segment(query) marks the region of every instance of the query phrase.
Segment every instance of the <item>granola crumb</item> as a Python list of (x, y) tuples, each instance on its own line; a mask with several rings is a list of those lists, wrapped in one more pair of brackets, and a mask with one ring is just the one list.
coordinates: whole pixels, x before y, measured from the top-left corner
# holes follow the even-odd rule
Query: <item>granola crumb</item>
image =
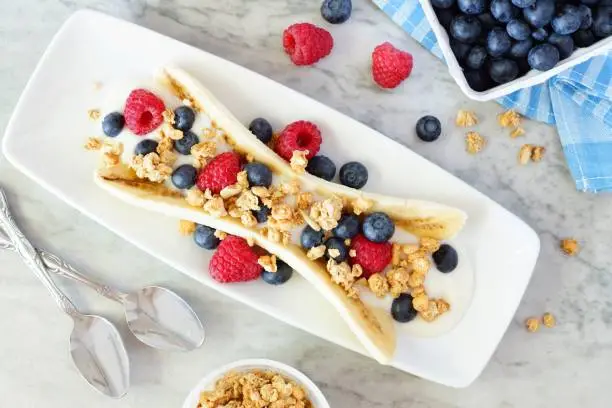
[(406, 244), (402, 245), (402, 250), (404, 253), (404, 254), (408, 255), (416, 253), (419, 249), (420, 248), (418, 244)]
[(275, 255), (263, 255), (265, 256), (260, 256), (258, 259), (258, 264), (262, 266), (264, 270), (268, 271), (269, 272), (277, 272), (277, 259)]
[(520, 127), (517, 127), (513, 130), (512, 130), (510, 134), (511, 138), (516, 138), (525, 134), (525, 130), (524, 129)]
[(465, 110), (459, 110), (457, 114), (456, 121), (456, 125), (459, 127), (470, 127), (475, 125), (478, 123), (478, 119), (474, 112)]
[(259, 210), (260, 208), (258, 204), (258, 197), (254, 195), (251, 191), (245, 189), (240, 195), (236, 201), (236, 205), (241, 209), (245, 211), (250, 210)]
[(182, 139), (184, 135), (183, 133), (184, 132), (179, 129), (175, 129), (170, 123), (166, 122), (165, 121), (161, 128), (161, 132), (162, 138), (168, 138), (172, 140), (178, 140)]
[(351, 243), (352, 242), (350, 238), (348, 238), (344, 240), (344, 244), (348, 247), (350, 247)]
[(340, 256), (340, 250), (336, 248), (331, 248), (327, 250), (329, 257), (334, 258), (336, 258)]
[(180, 220), (179, 223), (179, 231), (181, 235), (187, 236), (192, 234), (196, 229), (196, 225), (194, 222), (187, 220)]
[(255, 244), (255, 239), (252, 237), (248, 237), (246, 238), (247, 244), (251, 247), (253, 247)]
[(419, 312), (424, 312), (428, 310), (429, 306), (429, 297), (424, 293), (418, 295), (413, 298), (412, 302), (414, 309), (418, 311)]
[(270, 192), (268, 188), (263, 186), (255, 186), (251, 188), (251, 192), (256, 196), (262, 198), (266, 198), (270, 196)]
[(526, 327), (529, 332), (536, 332), (539, 328), (539, 319), (538, 319), (534, 317), (530, 317), (532, 318), (528, 318), (525, 322)]
[(541, 146), (534, 146), (534, 147), (531, 154), (531, 160), (535, 162), (540, 162), (543, 158), (545, 151), (545, 147)]
[(468, 153), (473, 154), (479, 153), (484, 147), (487, 141), (479, 133), (475, 132), (468, 132), (466, 135), (466, 149)]
[(238, 184), (244, 188), (245, 190), (249, 188), (248, 176), (246, 171), (244, 170), (242, 171), (240, 171), (237, 175), (237, 184)]
[(530, 144), (525, 144), (523, 145), (522, 145), (519, 151), (518, 160), (521, 165), (525, 165), (526, 164), (530, 161), (532, 154), (534, 146)]
[(301, 192), (297, 194), (296, 199), (296, 205), (298, 209), (305, 210), (309, 208), (313, 201), (314, 195), (310, 192)]
[(435, 302), (439, 313), (441, 314), (445, 313), (450, 310), (450, 304), (444, 300), (442, 299), (436, 299)]
[(380, 298), (384, 298), (389, 291), (389, 285), (385, 277), (379, 273), (375, 273), (368, 278), (368, 285), (370, 289), (376, 296)]
[(573, 256), (577, 255), (580, 250), (580, 247), (576, 239), (570, 238), (566, 238), (561, 240), (560, 246), (562, 250), (565, 254), (569, 256)]
[(241, 185), (235, 184), (224, 187), (220, 192), (220, 196), (224, 199), (227, 199), (231, 197), (233, 197), (241, 193), (243, 189)]
[(186, 195), (186, 200), (189, 205), (195, 207), (203, 207), (205, 200), (204, 193), (196, 187), (189, 189)]
[(542, 317), (542, 322), (545, 327), (549, 328), (553, 328), (556, 324), (556, 320), (554, 316), (550, 313), (546, 312)]
[(206, 202), (203, 207), (205, 211), (207, 211), (211, 216), (216, 217), (222, 217), (228, 214), (225, 208), (223, 199), (219, 195), (218, 197), (214, 197)]
[(142, 178), (146, 178), (153, 182), (161, 183), (162, 182), (169, 178), (172, 172), (172, 167), (167, 164), (162, 162), (160, 156), (155, 152), (151, 152), (144, 156), (140, 155), (133, 156), (130, 163), (130, 167), (135, 170), (137, 177)]
[(205, 128), (202, 130), (202, 134), (203, 138), (208, 139), (214, 139), (217, 135), (216, 131), (214, 129), (210, 128)]
[(416, 273), (424, 275), (428, 272), (431, 267), (431, 262), (428, 258), (423, 256), (424, 257), (418, 257), (414, 259), (411, 263), (413, 269), (413, 273)]
[(522, 119), (521, 115), (514, 110), (509, 110), (498, 115), (497, 119), (499, 124), (503, 127), (513, 127), (517, 128), (521, 125)]
[(224, 240), (227, 236), (228, 234), (225, 232), (217, 229), (216, 231), (215, 229), (214, 236), (216, 237), (220, 240)]
[(342, 213), (343, 204), (342, 199), (336, 196), (333, 196), (323, 201), (315, 202), (311, 207), (309, 216), (324, 230), (330, 231), (337, 226)]
[(163, 119), (165, 123), (167, 123), (171, 125), (175, 123), (175, 115), (173, 110), (169, 108), (166, 108), (162, 114)]
[(90, 109), (86, 112), (88, 113), (88, 117), (92, 120), (97, 120), (100, 118), (101, 114), (99, 109)]
[(324, 253), (325, 253), (326, 247), (325, 245), (321, 245), (312, 248), (308, 250), (307, 254), (306, 254), (308, 259), (315, 260), (320, 258), (323, 257)]
[(349, 249), (349, 256), (352, 257), (356, 257), (357, 255), (356, 251), (355, 249), (351, 249), (350, 251)]
[(419, 316), (424, 320), (428, 322), (431, 322), (438, 318), (442, 313), (440, 311), (438, 307), (438, 302), (434, 301), (428, 301), (427, 307), (428, 308), (423, 311), (419, 311)]
[(294, 150), (290, 162), (290, 167), (298, 174), (304, 174), (306, 167), (308, 163), (306, 156), (309, 152), (308, 150)]
[(191, 147), (190, 152), (196, 159), (201, 160), (206, 160), (215, 157), (216, 152), (217, 148), (215, 141), (206, 141), (202, 142), (196, 144)]
[(103, 155), (103, 162), (106, 167), (110, 167), (118, 165), (120, 162), (120, 157), (118, 154), (111, 152), (105, 152)]
[(102, 148), (103, 144), (101, 139), (96, 137), (89, 137), (84, 145), (85, 150), (92, 151), (99, 150)]
[(440, 247), (440, 241), (436, 240), (437, 239), (426, 237), (424, 237), (420, 239), (420, 249), (424, 250), (426, 253), (430, 254), (436, 252)]
[(355, 200), (352, 203), (353, 214), (359, 215), (366, 212), (371, 209), (374, 203), (372, 201), (360, 196)]
[(242, 225), (249, 228), (253, 227), (257, 225), (257, 220), (255, 216), (249, 211), (244, 211), (240, 216), (240, 220)]
[[(276, 194), (294, 195), (299, 193), (300, 191), (300, 183), (298, 179), (292, 179), (291, 181), (287, 182), (281, 184), (281, 190)], [(281, 198), (280, 195), (279, 198)]]
[(398, 266), (400, 261), (400, 257), (401, 245), (397, 243), (393, 243), (392, 246), (392, 254), (391, 265), (394, 266)]
[(251, 163), (252, 162), (255, 160), (254, 156), (252, 154), (248, 153), (246, 156), (246, 158), (247, 162)]

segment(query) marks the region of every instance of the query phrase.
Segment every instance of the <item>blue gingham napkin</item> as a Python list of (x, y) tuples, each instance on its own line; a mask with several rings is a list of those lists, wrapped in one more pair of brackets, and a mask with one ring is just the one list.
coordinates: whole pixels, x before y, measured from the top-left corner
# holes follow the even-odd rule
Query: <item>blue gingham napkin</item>
[[(552, 78), (543, 84), (517, 91), (497, 100), (507, 109), (514, 109), (532, 119), (549, 123), (557, 127), (570, 171), (574, 179), (578, 190), (590, 192), (612, 191), (612, 58), (602, 54), (567, 70)], [(375, 4), (423, 46), (439, 58), (444, 59), (435, 37), (417, 0), (373, 0)]]

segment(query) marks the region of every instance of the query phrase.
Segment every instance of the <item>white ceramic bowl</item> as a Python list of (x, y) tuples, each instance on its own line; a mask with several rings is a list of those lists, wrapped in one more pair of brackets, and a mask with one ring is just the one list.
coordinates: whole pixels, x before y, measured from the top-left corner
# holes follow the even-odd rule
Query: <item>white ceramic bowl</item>
[(518, 90), (536, 85), (546, 81), (553, 76), (573, 66), (581, 63), (594, 56), (602, 54), (606, 52), (612, 48), (612, 36), (597, 42), (590, 47), (577, 49), (571, 56), (561, 61), (553, 68), (547, 71), (542, 72), (533, 70), (527, 74), (514, 80), (482, 92), (478, 92), (470, 88), (459, 64), (451, 49), (450, 44), (449, 37), (444, 27), (440, 24), (430, 0), (419, 0), (420, 3), (436, 37), (449, 69), (450, 74), (455, 80), (461, 89), (469, 98), (479, 101), (486, 101), (498, 98), (506, 95)]
[(215, 370), (204, 377), (192, 390), (186, 399), (183, 404), (183, 408), (197, 408), (201, 391), (208, 390), (212, 390), (216, 381), (229, 371), (244, 371), (252, 369), (259, 369), (275, 371), (303, 386), (314, 408), (331, 408), (320, 389), (304, 374), (298, 370), (283, 363), (271, 360), (263, 359), (246, 359), (227, 364)]

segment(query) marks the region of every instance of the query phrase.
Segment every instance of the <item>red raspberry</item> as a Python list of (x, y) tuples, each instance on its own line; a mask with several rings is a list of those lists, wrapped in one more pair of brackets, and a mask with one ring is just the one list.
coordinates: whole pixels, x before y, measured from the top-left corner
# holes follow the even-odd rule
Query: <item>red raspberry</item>
[(288, 125), (282, 130), (276, 143), (275, 149), (278, 154), (286, 160), (290, 161), (294, 150), (309, 150), (306, 156), (309, 160), (316, 155), (319, 151), (322, 140), (320, 131), (314, 123), (307, 121), (297, 121)]
[(356, 250), (356, 256), (349, 258), (352, 265), (353, 264), (360, 264), (363, 269), (363, 277), (367, 278), (373, 274), (376, 273), (382, 272), (390, 262), (392, 257), (392, 244), (388, 242), (380, 243), (375, 243), (368, 240), (363, 235), (359, 234), (351, 240), (351, 249)]
[(152, 131), (162, 124), (163, 120), (162, 114), (165, 109), (164, 102), (158, 97), (150, 91), (143, 89), (135, 89), (129, 95), (126, 101), (124, 111), (125, 123), (129, 130), (138, 135), (143, 135)]
[(285, 51), (290, 57), (292, 61), (295, 65), (312, 65), (329, 54), (333, 47), (333, 39), (330, 33), (324, 29), (316, 26), (310, 23), (298, 23), (290, 26), (283, 31), (283, 46)]
[(212, 257), (209, 264), (209, 272), (212, 278), (217, 281), (222, 283), (237, 282), (243, 282), (257, 279), (260, 275), (262, 271), (262, 266), (258, 264), (259, 255), (255, 251), (244, 239), (233, 235), (228, 235), (219, 245)]
[(382, 88), (395, 88), (410, 75), (413, 67), (413, 59), (412, 55), (396, 48), (387, 41), (375, 48), (372, 54), (372, 75), (375, 82)]
[(240, 156), (234, 152), (226, 152), (221, 154), (220, 154), (213, 159), (199, 172), (196, 183), (197, 187), (203, 191), (210, 189), (214, 194), (218, 194), (223, 188), (236, 183), (237, 181), (237, 175), (240, 171)]

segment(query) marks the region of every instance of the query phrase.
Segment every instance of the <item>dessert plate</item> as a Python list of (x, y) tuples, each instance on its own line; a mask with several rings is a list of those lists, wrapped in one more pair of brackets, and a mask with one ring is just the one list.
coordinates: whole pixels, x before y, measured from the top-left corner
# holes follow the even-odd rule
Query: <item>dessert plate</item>
[[(100, 103), (94, 84), (126, 83), (135, 88), (141, 78), (149, 79), (157, 68), (171, 65), (184, 67), (205, 85), (245, 124), (256, 116), (265, 116), (278, 127), (299, 119), (311, 120), (319, 125), (324, 135), (351, 135), (351, 151), (342, 148), (347, 142), (335, 137), (326, 137), (322, 150), (338, 163), (360, 159), (370, 170), (369, 192), (434, 201), (459, 208), (468, 214), (468, 222), (454, 242), (474, 275), (475, 286), (471, 303), (460, 322), (450, 331), (434, 337), (417, 337), (407, 330), (398, 329), (397, 348), (391, 364), (400, 369), (430, 380), (454, 387), (467, 386), (480, 374), (493, 353), (513, 316), (531, 276), (539, 251), (539, 238), (526, 224), (494, 202), (458, 179), (404, 147), (350, 118), (288, 88), (237, 65), (144, 28), (91, 11), (81, 11), (72, 16), (52, 41), (24, 91), (7, 128), (3, 143), (4, 153), (11, 163), (60, 198), (140, 248), (206, 285), (290, 324), (357, 352), (367, 354), (341, 317), (332, 311), (328, 303), (306, 280), (297, 277), (281, 287), (274, 288), (260, 281), (236, 285), (218, 284), (209, 277), (206, 268), (212, 252), (203, 251), (178, 234), (176, 219), (135, 208), (112, 197), (95, 185), (91, 174), (97, 163), (81, 147), (93, 129), (85, 111)], [(416, 173), (420, 177), (405, 177)]]

